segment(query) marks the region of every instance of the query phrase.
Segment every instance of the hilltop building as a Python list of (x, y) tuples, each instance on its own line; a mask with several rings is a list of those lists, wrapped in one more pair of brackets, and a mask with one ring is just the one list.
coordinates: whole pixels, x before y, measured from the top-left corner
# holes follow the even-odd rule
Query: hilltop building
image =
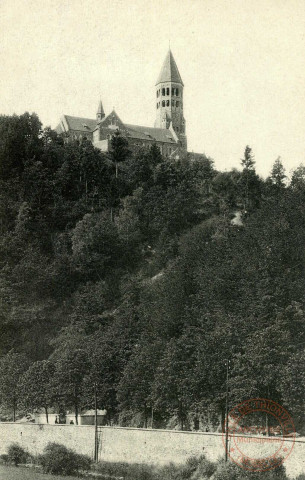
[(106, 116), (103, 108), (102, 101), (99, 103), (95, 119), (85, 118), (63, 115), (56, 129), (57, 132), (65, 137), (66, 141), (86, 138), (92, 141), (94, 146), (105, 152), (109, 151), (114, 130), (119, 130), (128, 140), (129, 146), (132, 151), (136, 151), (140, 148), (152, 145), (154, 142), (160, 149), (162, 154), (177, 159), (187, 156), (187, 142), (185, 122), (183, 111), (183, 93), (184, 85), (171, 50), (169, 50), (166, 56), (155, 86), (155, 96), (156, 118), (154, 127), (125, 124), (114, 110)]

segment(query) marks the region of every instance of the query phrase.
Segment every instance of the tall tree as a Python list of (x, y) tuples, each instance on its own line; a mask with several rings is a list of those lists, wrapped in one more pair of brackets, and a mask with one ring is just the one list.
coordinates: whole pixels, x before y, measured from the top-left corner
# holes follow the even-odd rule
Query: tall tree
[(270, 178), (273, 184), (279, 190), (284, 188), (285, 186), (285, 179), (287, 178), (285, 174), (285, 169), (283, 165), (280, 157), (278, 157), (274, 163), (271, 171)]
[(50, 360), (44, 360), (33, 363), (29, 368), (22, 376), (19, 381), (19, 391), (22, 405), (28, 410), (32, 411), (40, 408), (44, 408), (48, 424), (48, 411), (53, 402), (52, 381), (54, 384), (55, 366)]
[(258, 177), (255, 171), (255, 162), (251, 147), (247, 145), (244, 152), (244, 156), (241, 160), (241, 164), (243, 168), (241, 177), (239, 182), (241, 189), (241, 194), (243, 205), (244, 212), (246, 213), (254, 208), (258, 205), (260, 200), (261, 188), (260, 182)]
[(12, 350), (0, 359), (0, 400), (3, 406), (13, 409), (13, 421), (16, 422), (16, 415), (17, 407), (20, 401), (20, 393), (18, 387), (18, 383), (21, 377), (27, 368), (28, 362), (27, 357), (19, 353), (12, 351)]

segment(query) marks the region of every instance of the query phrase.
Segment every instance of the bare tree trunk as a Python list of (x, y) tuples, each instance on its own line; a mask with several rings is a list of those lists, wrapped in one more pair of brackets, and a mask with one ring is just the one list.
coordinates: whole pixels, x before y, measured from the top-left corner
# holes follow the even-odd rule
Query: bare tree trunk
[(75, 415), (76, 425), (78, 425), (78, 412), (79, 414), (78, 409), (78, 402), (76, 397), (75, 400)]
[(144, 428), (147, 428), (147, 407), (145, 402), (144, 405)]
[(46, 406), (45, 405), (45, 409), (46, 419), (47, 423), (49, 423), (48, 411), (48, 407)]
[(184, 426), (183, 411), (183, 406), (181, 400), (179, 403), (179, 414), (180, 418), (181, 430), (184, 430)]

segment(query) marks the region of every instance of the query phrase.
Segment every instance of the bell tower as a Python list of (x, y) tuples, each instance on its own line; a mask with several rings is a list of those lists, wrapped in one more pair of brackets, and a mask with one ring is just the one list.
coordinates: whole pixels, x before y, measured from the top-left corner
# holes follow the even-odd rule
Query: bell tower
[(168, 129), (172, 127), (180, 141), (180, 145), (186, 149), (187, 147), (187, 141), (185, 133), (185, 121), (183, 113), (183, 93), (184, 85), (171, 50), (169, 50), (166, 56), (159, 76), (156, 85), (156, 115), (155, 128), (161, 128)]

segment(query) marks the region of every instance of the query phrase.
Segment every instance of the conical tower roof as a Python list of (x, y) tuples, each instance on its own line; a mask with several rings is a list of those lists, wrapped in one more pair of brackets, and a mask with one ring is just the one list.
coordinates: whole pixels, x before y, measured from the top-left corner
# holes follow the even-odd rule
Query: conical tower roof
[(163, 82), (168, 82), (168, 81), (172, 82), (179, 83), (183, 86), (184, 86), (182, 79), (180, 75), (179, 71), (172, 53), (170, 49), (169, 50), (164, 61), (160, 74), (156, 83), (156, 85)]
[(98, 106), (97, 114), (101, 114), (101, 116), (104, 116), (105, 114), (102, 103), (101, 99)]

